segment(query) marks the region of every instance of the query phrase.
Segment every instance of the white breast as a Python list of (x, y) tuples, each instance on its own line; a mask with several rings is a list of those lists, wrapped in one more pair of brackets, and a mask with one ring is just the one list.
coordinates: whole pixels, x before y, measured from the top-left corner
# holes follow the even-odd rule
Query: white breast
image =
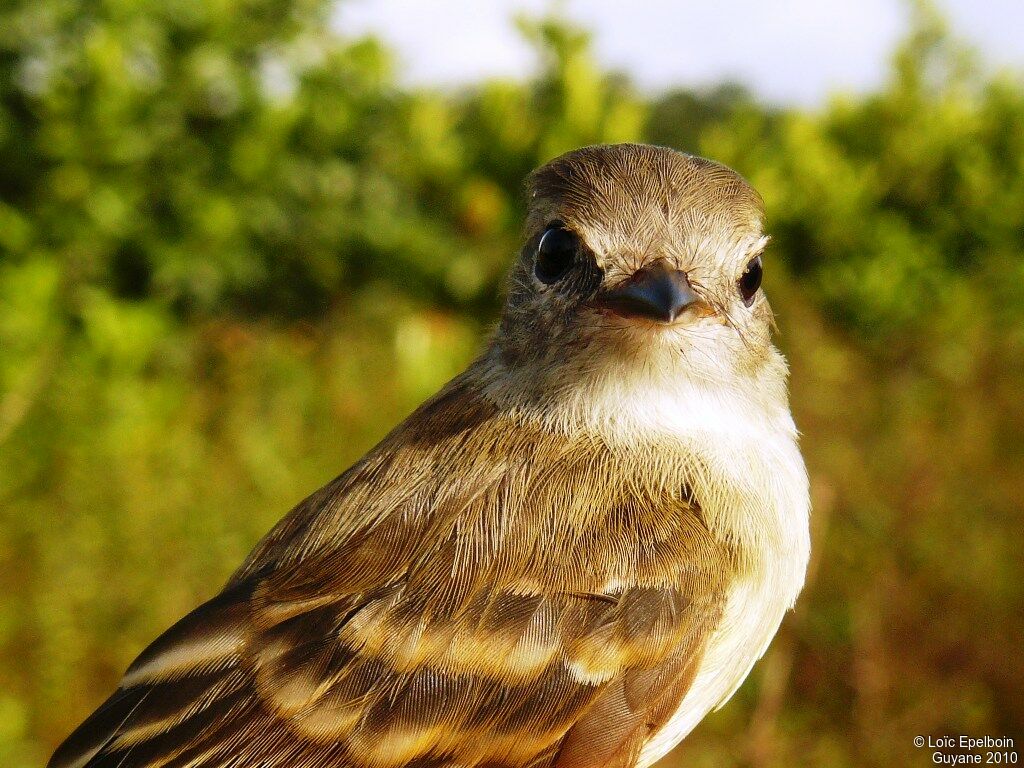
[(806, 470), (796, 444), (797, 435), (782, 388), (775, 389), (751, 381), (742, 386), (713, 386), (681, 376), (615, 377), (606, 379), (561, 413), (569, 412), (574, 426), (583, 423), (610, 443), (655, 443), (667, 463), (681, 462), (710, 529), (738, 545), (744, 556), (742, 574), (729, 589), (722, 619), (708, 642), (694, 681), (675, 714), (644, 746), (637, 766), (645, 768), (669, 752), (712, 709), (726, 703), (764, 652), (802, 587), (809, 555), (809, 502)]
[(711, 530), (736, 543), (743, 554), (742, 574), (730, 587), (721, 621), (708, 641), (694, 680), (676, 713), (643, 747), (637, 767), (646, 768), (670, 751), (711, 710), (727, 702), (765, 651), (802, 586), (809, 556), (809, 502), (806, 470), (796, 444), (797, 433), (789, 412), (784, 387), (785, 368), (780, 355), (761, 380), (739, 380), (687, 377), (685, 367), (630, 368), (576, 383), (557, 406), (540, 416), (552, 428), (572, 435), (582, 428), (610, 444), (645, 447), (645, 454), (683, 471)]
[(742, 575), (729, 589), (722, 620), (710, 638), (693, 683), (675, 714), (644, 746), (637, 766), (645, 768), (666, 754), (699, 723), (710, 710), (720, 707), (733, 695), (774, 637), (786, 611), (791, 607), (802, 587), (809, 555), (809, 506), (806, 470), (796, 445), (796, 434), (788, 413), (780, 421), (762, 413), (723, 414), (703, 409), (704, 415), (714, 414), (706, 424), (689, 424), (678, 433), (685, 444), (701, 457), (697, 486), (704, 486), (705, 512), (710, 526), (737, 542), (747, 556)]

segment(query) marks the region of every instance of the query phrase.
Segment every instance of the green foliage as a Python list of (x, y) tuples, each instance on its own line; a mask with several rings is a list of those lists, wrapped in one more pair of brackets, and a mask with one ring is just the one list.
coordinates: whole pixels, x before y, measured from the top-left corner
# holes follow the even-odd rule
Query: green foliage
[(768, 110), (737, 86), (641, 98), (625, 79), (599, 70), (584, 32), (555, 18), (517, 22), (542, 64), (531, 81), (485, 81), (458, 95), (400, 88), (379, 42), (341, 39), (326, 26), (331, 4), (318, 0), (94, 0), (17, 0), (0, 9), (0, 524), (0, 751), (7, 766), (39, 765), (66, 731), (108, 691), (125, 665), (154, 634), (215, 590), (255, 541), (290, 505), (345, 467), (469, 359), (496, 311), (503, 273), (518, 245), (524, 175), (566, 148), (603, 141), (649, 140), (704, 154), (741, 169), (766, 197), (772, 235), (767, 280), (793, 370), (793, 400), (813, 478), (817, 562), (799, 610), (736, 700), (688, 739), (678, 754), (687, 765), (893, 765), (923, 760), (910, 744), (917, 733), (1022, 734), (1024, 679), (1013, 654), (1024, 631), (1018, 537), (1023, 500), (1024, 416), (1019, 406), (1024, 340), (1024, 91), (1019, 76), (983, 74), (923, 5), (881, 93), (837, 98), (819, 112)]

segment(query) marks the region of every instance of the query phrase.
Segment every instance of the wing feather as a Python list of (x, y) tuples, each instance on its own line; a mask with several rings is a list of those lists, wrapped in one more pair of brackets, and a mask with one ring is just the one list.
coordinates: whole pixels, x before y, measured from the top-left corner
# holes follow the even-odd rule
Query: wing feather
[(685, 490), (644, 483), (642, 468), (596, 444), (579, 445), (511, 421), (465, 393), (448, 392), (429, 404), (346, 474), (301, 504), (265, 538), (220, 595), (191, 613), (154, 642), (129, 668), (118, 691), (60, 747), (50, 768), (226, 768), (334, 768), (506, 764), (571, 768), (632, 764), (649, 733), (667, 719), (686, 691), (709, 633), (719, 619), (731, 562), (727, 548), (713, 538)]

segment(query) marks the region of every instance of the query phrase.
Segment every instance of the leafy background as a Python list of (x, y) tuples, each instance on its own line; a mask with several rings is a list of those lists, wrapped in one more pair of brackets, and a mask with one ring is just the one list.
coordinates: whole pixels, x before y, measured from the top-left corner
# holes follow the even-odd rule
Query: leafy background
[(922, 765), (931, 758), (910, 745), (916, 734), (1024, 735), (1022, 508), (1024, 504), (1024, 84), (1019, 73), (986, 74), (926, 4), (916, 4), (914, 27), (893, 56), (888, 83), (877, 94), (835, 97), (815, 111), (767, 108), (737, 86), (643, 96), (623, 77), (597, 67), (586, 32), (557, 17), (519, 21), (542, 66), (533, 79), (490, 81), (453, 93), (399, 86), (390, 52), (373, 39), (351, 40), (331, 31), (326, 0), (11, 0), (0, 9), (0, 612), (0, 756), (7, 767), (40, 766), (58, 741), (107, 694), (128, 662), (159, 631), (215, 591), (261, 534), (294, 503), (343, 469), (471, 358), (496, 315), (504, 271), (518, 239), (523, 175), (562, 150), (594, 142), (643, 139), (714, 157), (742, 171), (766, 198), (773, 235), (766, 285), (780, 318), (779, 342), (792, 362), (792, 400), (813, 480), (815, 557), (806, 592), (766, 657), (731, 703), (709, 719), (666, 761), (665, 766)]

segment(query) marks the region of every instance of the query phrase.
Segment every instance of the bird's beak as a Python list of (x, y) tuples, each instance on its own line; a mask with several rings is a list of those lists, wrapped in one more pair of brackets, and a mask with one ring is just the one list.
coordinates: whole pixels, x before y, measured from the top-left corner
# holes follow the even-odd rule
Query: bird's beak
[(685, 273), (670, 266), (662, 259), (634, 273), (625, 283), (598, 296), (597, 305), (624, 317), (636, 317), (671, 324), (689, 307), (700, 300), (693, 290)]

